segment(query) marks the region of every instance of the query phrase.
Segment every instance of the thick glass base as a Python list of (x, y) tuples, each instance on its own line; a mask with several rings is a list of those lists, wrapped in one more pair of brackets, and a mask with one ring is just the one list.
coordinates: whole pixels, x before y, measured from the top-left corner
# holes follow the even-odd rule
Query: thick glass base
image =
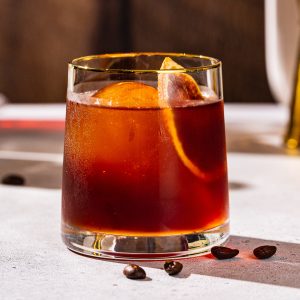
[(63, 230), (62, 237), (64, 242), (69, 249), (80, 254), (106, 259), (125, 260), (155, 260), (176, 259), (194, 256), (204, 255), (210, 253), (210, 249), (214, 246), (223, 244), (229, 238), (229, 225), (227, 223), (206, 231), (200, 232), (194, 232), (190, 234), (163, 236), (127, 236), (76, 230), (73, 228), (69, 228), (64, 232)]

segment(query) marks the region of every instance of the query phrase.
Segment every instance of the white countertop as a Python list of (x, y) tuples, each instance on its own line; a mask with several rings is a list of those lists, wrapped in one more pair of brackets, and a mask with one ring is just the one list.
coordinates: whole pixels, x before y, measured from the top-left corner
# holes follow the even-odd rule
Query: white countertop
[[(63, 135), (60, 131), (45, 133), (20, 133), (17, 129), (5, 131), (0, 125), (0, 177), (14, 169), (27, 178), (27, 187), (0, 186), (0, 299), (141, 299), (237, 299), (300, 299), (300, 155), (287, 155), (281, 144), (287, 117), (286, 109), (273, 105), (226, 105), (226, 123), (228, 142), (228, 156), (231, 208), (231, 237), (228, 244), (241, 250), (238, 258), (226, 261), (218, 261), (208, 256), (183, 260), (184, 268), (181, 274), (176, 277), (171, 277), (161, 270), (162, 262), (138, 263), (145, 267), (148, 277), (147, 281), (134, 281), (126, 279), (121, 272), (126, 264), (93, 259), (74, 254), (66, 249), (60, 238), (60, 179)], [(10, 119), (19, 120), (26, 116), (31, 119), (64, 120), (64, 105), (8, 105), (0, 108), (0, 122)], [(278, 249), (275, 256), (267, 260), (256, 260), (251, 254), (252, 249), (263, 244), (276, 245)]]

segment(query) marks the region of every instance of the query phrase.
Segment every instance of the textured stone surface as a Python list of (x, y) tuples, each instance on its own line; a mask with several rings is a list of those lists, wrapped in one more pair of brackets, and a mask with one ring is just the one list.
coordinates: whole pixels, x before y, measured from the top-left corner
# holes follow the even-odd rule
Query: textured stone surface
[[(240, 254), (237, 258), (226, 261), (218, 261), (209, 256), (182, 260), (184, 268), (181, 274), (175, 277), (168, 276), (162, 269), (164, 262), (140, 263), (146, 270), (148, 277), (146, 281), (134, 281), (126, 279), (122, 273), (124, 263), (110, 262), (83, 257), (66, 250), (60, 238), (60, 190), (34, 187), (15, 187), (0, 185), (0, 299), (89, 299), (93, 298), (110, 299), (182, 299), (300, 299), (300, 223), (299, 219), (300, 203), (299, 199), (300, 189), (299, 180), (300, 160), (299, 156), (288, 156), (281, 154), (261, 154), (259, 146), (255, 152), (249, 148), (249, 153), (238, 153), (232, 150), (229, 154), (229, 172), (231, 207), (231, 228), (232, 236), (228, 245), (240, 249)], [(268, 130), (275, 118), (275, 123), (284, 122), (285, 113), (276, 107), (267, 107), (256, 109), (244, 108), (239, 112), (240, 107), (226, 106), (228, 136), (236, 126), (240, 128), (256, 114), (256, 127), (261, 124), (260, 131)], [(251, 251), (256, 247), (264, 244), (277, 245), (278, 251), (274, 257), (263, 261), (255, 259)], [(279, 147), (278, 140), (271, 139), (274, 147)], [(245, 131), (250, 132), (252, 127), (245, 126)]]

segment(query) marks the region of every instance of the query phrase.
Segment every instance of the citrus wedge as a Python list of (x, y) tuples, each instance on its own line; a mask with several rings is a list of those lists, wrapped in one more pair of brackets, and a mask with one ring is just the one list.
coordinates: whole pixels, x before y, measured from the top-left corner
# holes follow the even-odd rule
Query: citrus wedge
[[(158, 76), (158, 98), (162, 106), (166, 106), (170, 107), (164, 110), (164, 117), (176, 151), (183, 164), (196, 176), (202, 179), (206, 177), (205, 173), (199, 169), (197, 165), (187, 156), (179, 137), (172, 109), (170, 104), (175, 104), (185, 100), (203, 100), (204, 98), (196, 82), (193, 77), (187, 74), (178, 72), (160, 73)], [(182, 66), (178, 64), (168, 57), (166, 57), (161, 66), (161, 70), (185, 70)]]

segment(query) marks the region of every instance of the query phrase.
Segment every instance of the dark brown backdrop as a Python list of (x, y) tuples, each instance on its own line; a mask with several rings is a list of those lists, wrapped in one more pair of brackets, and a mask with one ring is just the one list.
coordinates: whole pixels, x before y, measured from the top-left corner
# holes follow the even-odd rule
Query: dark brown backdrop
[(268, 102), (273, 101), (266, 81), (264, 53), (264, 8), (261, 0), (149, 0), (45, 0), (41, 1), (31, 0), (0, 0), (0, 92), (6, 95), (12, 102), (51, 102), (64, 101), (67, 75), (67, 62), (75, 57), (95, 53), (129, 51), (166, 51), (200, 53), (220, 58), (223, 62), (225, 101), (238, 102)]

